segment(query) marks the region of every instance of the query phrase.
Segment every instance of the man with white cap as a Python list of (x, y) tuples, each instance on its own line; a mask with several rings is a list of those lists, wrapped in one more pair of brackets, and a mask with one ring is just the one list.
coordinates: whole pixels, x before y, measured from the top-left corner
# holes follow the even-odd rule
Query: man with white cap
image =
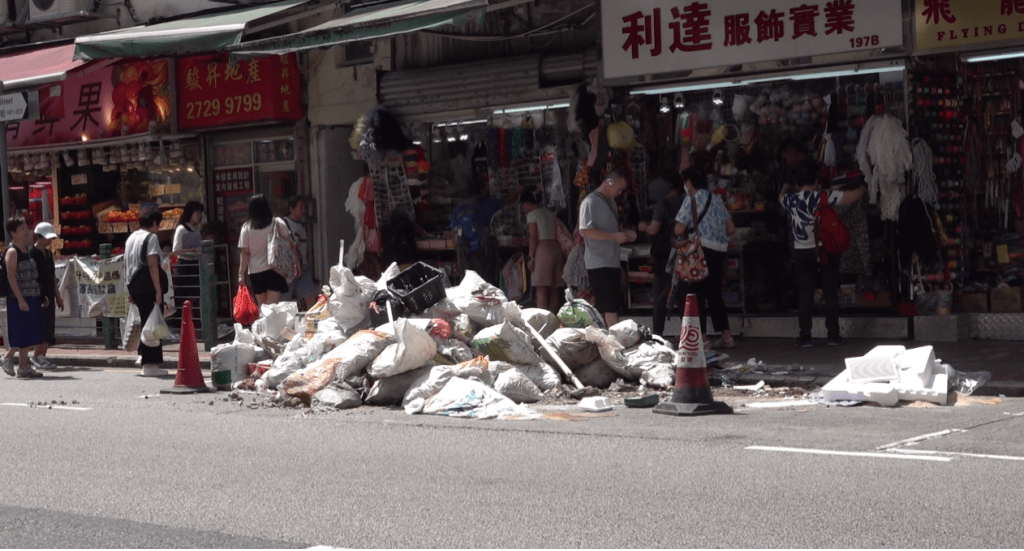
[(45, 324), (44, 339), (42, 345), (36, 348), (35, 355), (30, 359), (35, 369), (53, 369), (58, 367), (46, 357), (48, 347), (55, 344), (55, 321), (57, 308), (64, 309), (63, 299), (57, 289), (55, 274), (55, 264), (52, 252), (50, 248), (52, 241), (58, 237), (52, 224), (45, 222), (41, 222), (34, 228), (35, 240), (34, 247), (29, 251), (37, 266), (41, 291), (44, 297), (49, 298), (48, 305), (43, 307), (43, 317)]

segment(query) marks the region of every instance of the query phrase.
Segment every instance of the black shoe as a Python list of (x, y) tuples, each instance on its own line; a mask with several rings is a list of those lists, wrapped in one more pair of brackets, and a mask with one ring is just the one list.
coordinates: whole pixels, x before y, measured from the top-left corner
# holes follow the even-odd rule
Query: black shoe
[(810, 348), (814, 346), (810, 338), (806, 339), (801, 338), (796, 341), (795, 345), (799, 348)]
[(32, 378), (39, 378), (43, 377), (43, 374), (33, 369), (28, 368), (30, 369), (18, 370), (17, 374), (17, 378), (27, 379)]
[(843, 339), (840, 337), (830, 337), (828, 340), (827, 345), (830, 346), (839, 346), (843, 344)]

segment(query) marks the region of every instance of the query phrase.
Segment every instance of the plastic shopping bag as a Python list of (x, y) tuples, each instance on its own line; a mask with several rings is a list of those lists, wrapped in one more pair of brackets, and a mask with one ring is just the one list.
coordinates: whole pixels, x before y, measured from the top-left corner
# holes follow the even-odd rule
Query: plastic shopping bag
[(138, 308), (135, 304), (131, 304), (129, 311), (122, 329), (122, 343), (124, 351), (133, 352), (137, 351), (141, 339), (142, 325), (141, 317)]
[(234, 319), (245, 326), (250, 325), (258, 319), (260, 315), (260, 311), (248, 289), (245, 285), (240, 285), (234, 299), (233, 312)]
[(170, 331), (161, 313), (159, 308), (154, 308), (142, 329), (141, 338), (141, 343), (147, 346), (152, 347), (160, 346), (160, 340), (170, 336)]

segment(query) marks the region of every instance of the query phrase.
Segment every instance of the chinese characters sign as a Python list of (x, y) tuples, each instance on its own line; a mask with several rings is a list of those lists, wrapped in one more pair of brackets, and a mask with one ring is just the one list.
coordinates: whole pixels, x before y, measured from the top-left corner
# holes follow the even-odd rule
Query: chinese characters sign
[(233, 242), (237, 237), (238, 230), (248, 217), (248, 200), (253, 195), (254, 171), (252, 167), (213, 170), (214, 206), (218, 221), (226, 222), (229, 228), (229, 240)]
[(190, 130), (270, 120), (299, 120), (302, 116), (300, 78), (295, 53), (254, 59), (227, 64), (225, 56), (199, 56), (180, 59), (177, 64), (178, 100), (178, 122), (180, 130)]
[(8, 147), (24, 147), (59, 143), (80, 142), (85, 138), (89, 140), (168, 130), (170, 121), (169, 62), (165, 60), (132, 62), (71, 72), (62, 83), (40, 88), (40, 117), (36, 120), (6, 124)]
[(901, 4), (899, 0), (783, 0), (768, 3), (743, 0), (639, 0), (628, 2), (605, 0), (602, 4), (604, 78), (620, 78), (853, 51), (899, 46), (903, 44)]
[(1018, 41), (1024, 37), (1024, 0), (915, 0), (915, 22), (916, 44), (915, 53), (928, 53), (954, 50), (973, 45), (987, 45), (1007, 41)]

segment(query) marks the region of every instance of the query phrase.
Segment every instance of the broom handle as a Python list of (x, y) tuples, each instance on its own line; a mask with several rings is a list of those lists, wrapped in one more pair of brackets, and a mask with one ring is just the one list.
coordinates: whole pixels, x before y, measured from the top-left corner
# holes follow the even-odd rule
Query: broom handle
[(538, 341), (543, 349), (546, 350), (566, 377), (572, 382), (577, 389), (581, 389), (585, 387), (581, 382), (562, 360), (555, 351), (532, 325), (524, 320), (523, 324), (537, 341)]

